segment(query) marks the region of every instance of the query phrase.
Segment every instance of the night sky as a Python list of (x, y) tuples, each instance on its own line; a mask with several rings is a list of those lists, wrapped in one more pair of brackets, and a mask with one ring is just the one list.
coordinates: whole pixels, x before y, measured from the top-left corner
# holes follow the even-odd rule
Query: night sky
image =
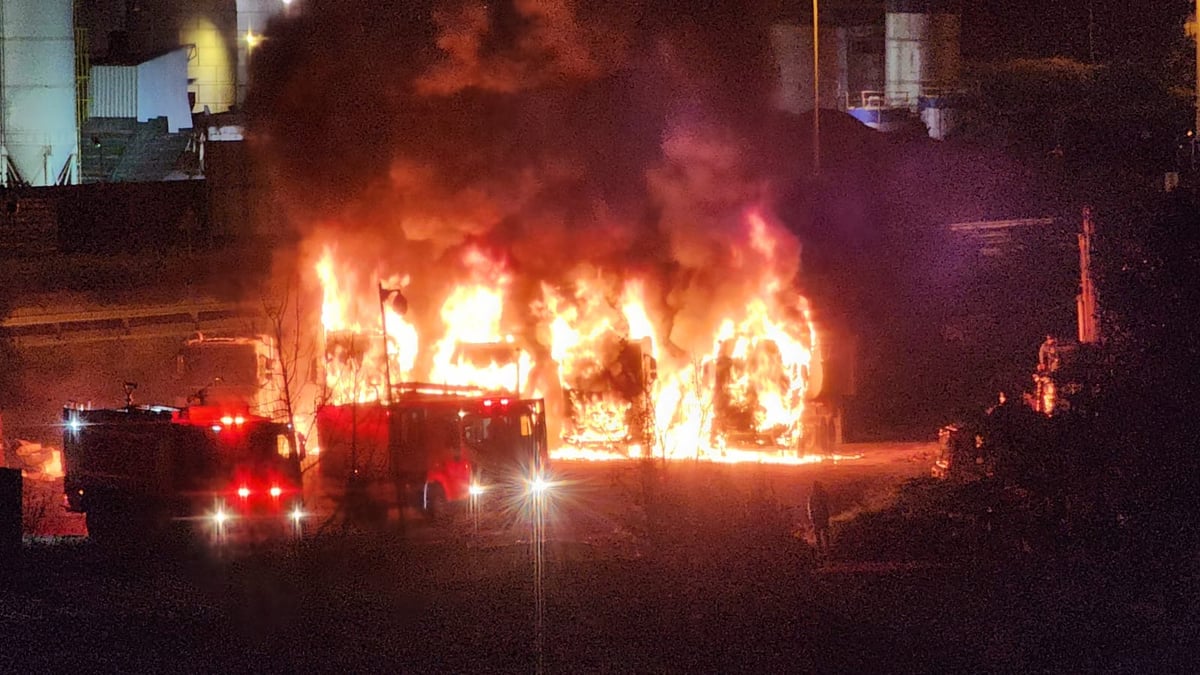
[(1194, 5), (1186, 0), (1171, 0), (1162, 2), (1106, 0), (982, 0), (964, 3), (962, 52), (965, 59), (986, 61), (1006, 58), (1064, 56), (1085, 60), (1089, 58), (1089, 12), (1093, 22), (1092, 41), (1097, 61), (1159, 58), (1170, 47), (1184, 42), (1183, 24)]

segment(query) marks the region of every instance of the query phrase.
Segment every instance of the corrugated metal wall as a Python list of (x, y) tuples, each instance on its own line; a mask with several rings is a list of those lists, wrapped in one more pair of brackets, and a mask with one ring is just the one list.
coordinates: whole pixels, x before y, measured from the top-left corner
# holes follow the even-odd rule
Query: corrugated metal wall
[(92, 66), (88, 92), (91, 99), (90, 117), (136, 118), (138, 97), (137, 74), (137, 66)]

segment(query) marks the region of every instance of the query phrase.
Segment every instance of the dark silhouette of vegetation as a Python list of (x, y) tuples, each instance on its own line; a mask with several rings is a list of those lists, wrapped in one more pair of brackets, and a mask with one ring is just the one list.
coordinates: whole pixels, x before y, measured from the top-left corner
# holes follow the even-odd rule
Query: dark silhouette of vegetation
[(1200, 539), (1194, 518), (1200, 462), (1194, 450), (1194, 408), (1200, 383), (1194, 364), (1200, 361), (1200, 339), (1193, 328), (1192, 309), (1200, 305), (1200, 235), (1194, 229), (1200, 215), (1194, 197), (1174, 194), (1133, 202), (1136, 206), (1110, 210), (1097, 267), (1105, 338), (1078, 379), (1080, 386), (1069, 410), (1047, 418), (1012, 399), (964, 425), (980, 438), (980, 468), (960, 481), (916, 480), (905, 485), (890, 508), (865, 515), (843, 526), (834, 543), (843, 557), (937, 558), (954, 555), (1073, 554), (1116, 556), (1137, 563), (1184, 561)]

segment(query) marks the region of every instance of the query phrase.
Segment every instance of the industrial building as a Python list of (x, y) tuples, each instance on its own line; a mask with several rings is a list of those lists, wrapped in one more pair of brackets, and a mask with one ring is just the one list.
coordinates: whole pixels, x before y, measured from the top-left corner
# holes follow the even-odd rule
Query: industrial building
[(265, 270), (261, 263), (272, 234), (253, 226), (270, 219), (258, 219), (255, 209), (269, 210), (242, 143), (240, 106), (248, 86), (249, 60), (270, 19), (293, 9), (283, 0), (199, 0), (187, 3), (158, 0), (0, 0), (0, 288), (0, 334), (16, 351), (3, 353), (1, 368), (22, 370), (6, 359), (28, 359), (41, 365), (24, 371), (22, 387), (34, 413), (9, 415), (9, 432), (35, 438), (49, 419), (49, 403), (68, 390), (102, 398), (111, 394), (120, 377), (148, 380), (173, 360), (181, 342), (197, 332), (245, 331), (262, 317), (261, 303), (243, 303), (247, 290), (231, 282), (231, 270)]
[[(777, 107), (797, 115), (817, 107), (845, 111), (866, 125), (880, 131), (894, 131), (918, 119), (934, 139), (943, 139), (953, 131), (954, 113), (963, 100), (959, 43), (961, 24), (961, 8), (956, 0), (843, 0), (839, 2), (801, 3), (790, 11), (781, 11), (779, 20), (771, 29), (770, 39), (778, 73)], [(818, 7), (815, 35), (811, 8)]]
[[(6, 0), (0, 3), (0, 187), (192, 179), (205, 175), (206, 143), (241, 140), (237, 113), (249, 86), (249, 62), (271, 19), (299, 9), (298, 0), (100, 0), (93, 2), (50, 0), (35, 3)], [(782, 10), (769, 36), (778, 74), (777, 107), (798, 114), (814, 107), (843, 110), (873, 128), (887, 132), (918, 116), (934, 138), (944, 138), (953, 128), (954, 110), (961, 98), (959, 40), (961, 11), (956, 0), (828, 0), (822, 3), (793, 3), (793, 9)], [(814, 35), (811, 11), (821, 7)]]
[[(0, 9), (0, 187), (37, 187), (98, 182), (147, 181), (196, 178), (203, 175), (203, 144), (210, 140), (238, 140), (237, 125), (221, 124), (221, 115), (239, 109), (249, 84), (249, 59), (271, 19), (290, 10), (291, 0), (212, 0), (182, 3), (165, 0), (115, 0), (91, 2), (3, 0)], [(199, 126), (192, 116), (206, 114)], [(208, 132), (207, 124), (214, 123), (215, 134)]]

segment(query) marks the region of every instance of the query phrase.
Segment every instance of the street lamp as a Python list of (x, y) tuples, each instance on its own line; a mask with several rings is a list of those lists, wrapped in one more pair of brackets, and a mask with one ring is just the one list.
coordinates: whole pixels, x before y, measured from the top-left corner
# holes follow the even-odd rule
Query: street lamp
[(1195, 89), (1195, 113), (1193, 143), (1196, 143), (1195, 139), (1200, 137), (1200, 0), (1196, 0), (1194, 9), (1195, 13), (1194, 22), (1195, 52), (1195, 61), (1196, 75), (1197, 79)]
[(247, 45), (248, 51), (252, 51), (261, 44), (264, 39), (262, 35), (254, 33), (252, 29), (248, 28), (245, 36), (245, 40)]
[[(818, 23), (819, 13), (819, 0), (812, 0), (813, 38), (813, 92), (814, 98), (813, 121), (813, 169), (814, 175), (819, 174), (820, 168), (820, 137), (819, 124), (820, 96), (819, 87), (820, 83), (819, 66), (819, 27)], [(1200, 0), (1197, 0), (1197, 5), (1200, 6)], [(1200, 112), (1197, 117), (1200, 119)]]

